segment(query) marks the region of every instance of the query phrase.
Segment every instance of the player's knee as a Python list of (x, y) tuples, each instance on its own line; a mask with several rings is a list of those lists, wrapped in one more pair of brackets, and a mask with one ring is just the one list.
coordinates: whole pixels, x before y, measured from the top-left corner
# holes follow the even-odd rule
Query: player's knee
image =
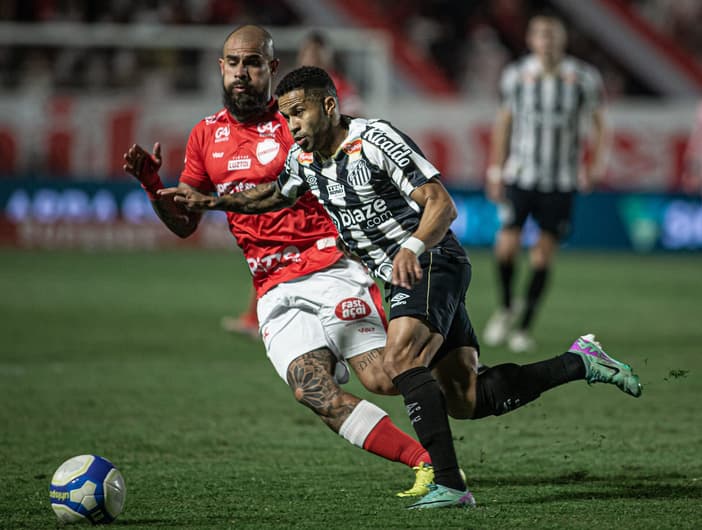
[(295, 398), (298, 402), (302, 402), (305, 398), (305, 393), (303, 389), (299, 387), (293, 389), (293, 393)]
[(381, 395), (397, 395), (398, 391), (397, 389), (385, 372), (378, 374), (370, 380), (367, 379), (363, 381), (363, 384), (366, 389), (373, 393)]
[(293, 389), (293, 394), (297, 402), (305, 406), (313, 411), (318, 415), (325, 416), (329, 411), (337, 409), (343, 405), (341, 397), (338, 393), (334, 395), (325, 395), (315, 388), (307, 386), (299, 386)]
[(408, 370), (413, 367), (412, 358), (411, 356), (407, 354), (407, 348), (397, 348), (388, 346), (386, 346), (385, 354), (383, 358), (382, 367), (385, 374), (390, 381), (398, 375)]

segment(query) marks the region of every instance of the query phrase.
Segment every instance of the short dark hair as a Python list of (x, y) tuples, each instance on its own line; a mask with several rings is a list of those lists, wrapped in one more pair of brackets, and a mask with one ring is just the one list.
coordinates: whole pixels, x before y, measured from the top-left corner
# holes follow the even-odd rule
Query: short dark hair
[(322, 97), (331, 96), (337, 98), (337, 92), (333, 81), (326, 71), (320, 68), (312, 66), (302, 66), (290, 72), (283, 77), (277, 86), (275, 92), (276, 98), (295, 90), (302, 89), (306, 92), (311, 91), (318, 92)]

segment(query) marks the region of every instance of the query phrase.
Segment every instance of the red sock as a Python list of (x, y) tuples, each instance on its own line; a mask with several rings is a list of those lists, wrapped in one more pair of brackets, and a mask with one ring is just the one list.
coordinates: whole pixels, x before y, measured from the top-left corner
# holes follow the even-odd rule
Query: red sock
[(431, 459), (428, 453), (420, 443), (396, 427), (389, 417), (385, 416), (382, 420), (380, 420), (366, 438), (363, 444), (363, 449), (392, 461), (402, 462), (410, 467), (416, 467), (422, 462), (431, 464)]

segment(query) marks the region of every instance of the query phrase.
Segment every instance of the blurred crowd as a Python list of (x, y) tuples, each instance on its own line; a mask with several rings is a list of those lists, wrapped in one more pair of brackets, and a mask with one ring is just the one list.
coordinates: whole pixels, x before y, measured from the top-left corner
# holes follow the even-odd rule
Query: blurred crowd
[(0, 3), (0, 20), (9, 20), (23, 22), (56, 22), (173, 24), (239, 24), (248, 22), (274, 26), (295, 24), (300, 22), (296, 14), (286, 2), (278, 0), (111, 0), (97, 2), (92, 0), (6, 0)]
[[(47, 87), (60, 91), (118, 90), (151, 82), (168, 84), (167, 90), (184, 91), (200, 89), (201, 78), (198, 74), (202, 49), (183, 49), (143, 50), (127, 47), (80, 48), (74, 47), (9, 46), (0, 48), (0, 89), (40, 91)], [(245, 23), (255, 23), (267, 26), (284, 26), (300, 24), (301, 20), (286, 2), (277, 0), (110, 0), (98, 2), (91, 0), (13, 0), (0, 2), (0, 21), (48, 23), (47, 22), (138, 24), (172, 24), (187, 25), (228, 24), (233, 26)]]
[[(376, 0), (367, 4), (406, 37), (453, 82), (459, 94), (477, 97), (494, 97), (500, 73), (505, 64), (526, 52), (524, 37), (527, 21), (534, 13), (555, 8), (549, 0), (482, 0), (466, 1), (444, 0)], [(201, 79), (198, 73), (201, 50), (163, 50), (158, 52), (128, 48), (49, 48), (15, 46), (0, 48), (0, 89), (20, 90), (47, 84), (59, 90), (104, 90), (134, 87), (144, 82), (145, 72), (159, 70), (169, 89), (176, 91), (198, 90)], [(293, 4), (280, 0), (110, 0), (99, 2), (88, 0), (8, 0), (0, 3), (0, 21), (154, 24), (239, 24), (249, 22), (270, 26), (290, 26), (304, 23)], [(702, 57), (702, 0), (618, 0), (632, 7), (661, 32), (670, 36), (694, 57)], [(595, 65), (602, 73), (609, 97), (654, 95), (649, 87), (576, 27), (569, 24), (566, 16), (569, 36), (569, 52)]]
[(655, 28), (672, 39), (680, 46), (695, 57), (698, 61), (702, 60), (702, 33), (700, 29), (702, 22), (702, 2), (698, 0), (628, 0), (629, 4)]
[[(400, 28), (458, 87), (461, 92), (481, 96), (494, 94), (503, 65), (527, 52), (524, 37), (528, 20), (537, 13), (555, 11), (553, 3), (546, 0), (499, 0), (464, 2), (448, 0), (409, 0), (399, 3), (388, 0), (382, 0), (379, 10), (390, 13), (388, 19), (396, 21)], [(637, 13), (699, 60), (702, 55), (702, 33), (699, 29), (702, 18), (702, 0), (620, 0), (629, 4)], [(654, 95), (647, 86), (623, 65), (602, 50), (601, 46), (572, 24), (566, 15), (564, 19), (568, 33), (568, 52), (596, 66), (602, 74), (609, 97)]]

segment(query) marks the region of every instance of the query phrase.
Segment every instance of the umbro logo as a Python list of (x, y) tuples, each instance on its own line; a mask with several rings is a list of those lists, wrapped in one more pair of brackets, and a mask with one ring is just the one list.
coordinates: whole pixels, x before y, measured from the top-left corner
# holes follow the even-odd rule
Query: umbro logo
[(410, 295), (405, 293), (398, 293), (390, 299), (390, 307), (392, 308), (397, 306), (406, 304), (407, 303), (407, 299), (410, 298)]

